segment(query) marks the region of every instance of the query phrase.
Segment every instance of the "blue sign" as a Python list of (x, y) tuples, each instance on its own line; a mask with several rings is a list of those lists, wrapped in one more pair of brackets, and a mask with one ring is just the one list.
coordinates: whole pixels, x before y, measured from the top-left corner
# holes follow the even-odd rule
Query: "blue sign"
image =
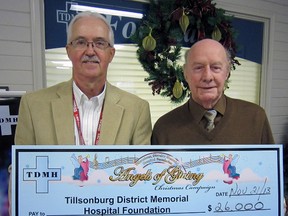
[[(72, 19), (78, 12), (74, 10), (70, 10), (72, 5), (78, 5), (77, 1), (55, 0), (44, 0), (45, 10), (45, 39), (46, 43), (45, 45), (46, 49), (56, 48), (61, 47), (65, 47), (67, 43), (67, 28), (69, 23)], [(136, 30), (139, 19), (118, 16), (104, 15), (114, 31), (115, 37), (115, 44), (120, 44), (131, 43), (130, 37), (133, 35)], [(118, 1), (104, 0), (106, 1), (89, 2), (85, 2), (85, 6), (91, 6), (104, 8), (108, 9), (123, 10), (131, 12), (135, 12), (142, 13), (143, 11), (144, 4), (135, 2), (131, 2), (116, 0)], [(116, 6), (121, 5), (123, 6)]]
[[(97, 2), (92, 0), (83, 2), (82, 1), (52, 0), (44, 0), (45, 14), (45, 45), (46, 49), (65, 47), (67, 43), (67, 37), (66, 33), (68, 25), (71, 20), (78, 12), (74, 10), (71, 10), (71, 6), (79, 4), (92, 7), (99, 7), (107, 9), (111, 9), (142, 13), (147, 5), (147, 4), (122, 0), (98, 0)], [(237, 52), (237, 56), (260, 64), (262, 63), (263, 38), (264, 24), (260, 22), (237, 18), (233, 18), (232, 25), (237, 33), (236, 43), (238, 47)], [(112, 27), (115, 37), (115, 44), (123, 44), (132, 43), (130, 38), (136, 30), (137, 24), (140, 20), (135, 18), (132, 18), (108, 15), (104, 15)]]

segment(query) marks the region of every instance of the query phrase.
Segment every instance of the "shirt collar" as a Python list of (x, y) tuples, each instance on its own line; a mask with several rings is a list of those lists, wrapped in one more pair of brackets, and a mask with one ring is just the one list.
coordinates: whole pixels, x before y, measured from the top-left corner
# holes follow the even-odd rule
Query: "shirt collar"
[(214, 109), (223, 116), (225, 112), (226, 108), (226, 96), (223, 94), (219, 100), (216, 104), (213, 109)]
[(206, 110), (200, 105), (193, 100), (191, 96), (190, 98), (189, 103), (189, 109), (190, 113), (195, 120), (195, 121), (199, 123), (201, 120)]
[[(73, 80), (73, 92), (75, 99), (76, 103), (80, 105), (82, 105), (83, 104), (85, 100), (89, 100), (88, 98), (80, 89)], [(90, 99), (90, 100), (95, 101), (99, 100), (98, 101), (100, 106), (102, 107), (104, 101), (106, 89), (106, 81), (104, 87), (104, 88), (102, 92), (98, 95), (91, 98)]]
[[(189, 111), (195, 120), (196, 122), (200, 122), (204, 115), (207, 110), (205, 109), (200, 105), (193, 100), (191, 96), (190, 98), (189, 103)], [(226, 108), (226, 96), (223, 94), (219, 100), (213, 108), (214, 109), (219, 113), (222, 115), (224, 115)]]

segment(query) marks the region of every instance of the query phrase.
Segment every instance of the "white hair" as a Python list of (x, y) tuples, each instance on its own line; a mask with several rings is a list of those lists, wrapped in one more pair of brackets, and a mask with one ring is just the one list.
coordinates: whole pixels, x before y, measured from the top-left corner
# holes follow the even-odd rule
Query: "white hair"
[(108, 41), (113, 48), (114, 44), (114, 34), (112, 29), (110, 25), (105, 18), (105, 17), (100, 14), (96, 12), (86, 11), (79, 13), (75, 16), (73, 18), (70, 22), (68, 26), (67, 33), (67, 45), (70, 42), (72, 33), (72, 29), (75, 22), (81, 18), (86, 17), (95, 17), (97, 19), (103, 20), (104, 22), (107, 26), (109, 30), (109, 41)]

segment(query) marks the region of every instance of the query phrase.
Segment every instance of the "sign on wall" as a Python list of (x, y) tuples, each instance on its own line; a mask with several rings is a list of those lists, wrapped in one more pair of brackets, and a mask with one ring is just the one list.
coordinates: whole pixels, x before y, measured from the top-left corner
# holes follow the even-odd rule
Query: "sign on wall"
[[(71, 19), (79, 12), (71, 9), (72, 5), (78, 5), (77, 1), (56, 0), (47, 0), (49, 1), (44, 1), (45, 5), (45, 27), (46, 49), (65, 47), (67, 41), (66, 32), (68, 25)], [(114, 32), (115, 38), (115, 44), (131, 43), (130, 38), (136, 30), (138, 19), (121, 16), (104, 15), (110, 24)], [(94, 7), (99, 7), (109, 9), (122, 10), (141, 13), (145, 5), (135, 2), (121, 1), (117, 0), (117, 2), (109, 0), (104, 3), (99, 2), (97, 3), (91, 1), (85, 2), (85, 6)]]
[[(132, 12), (143, 13), (148, 4), (124, 0), (112, 0), (98, 1), (96, 2), (92, 0), (83, 2), (84, 1), (50, 0), (44, 0), (45, 12), (45, 33), (46, 49), (65, 47), (67, 42), (66, 30), (69, 23), (74, 16), (79, 12), (72, 9), (74, 5), (81, 5), (91, 7), (97, 7)], [(237, 33), (236, 43), (238, 46), (237, 56), (257, 63), (262, 64), (262, 55), (264, 23), (261, 22), (233, 17), (232, 24)], [(130, 38), (136, 30), (139, 19), (120, 16), (104, 15), (112, 27), (115, 37), (115, 44), (133, 43)]]

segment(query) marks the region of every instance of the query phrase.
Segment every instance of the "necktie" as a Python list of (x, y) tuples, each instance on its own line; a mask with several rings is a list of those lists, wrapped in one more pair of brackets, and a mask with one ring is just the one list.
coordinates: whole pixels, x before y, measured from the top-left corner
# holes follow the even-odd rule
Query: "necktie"
[(207, 121), (206, 130), (209, 132), (214, 129), (215, 125), (214, 126), (214, 121), (217, 114), (217, 111), (215, 110), (209, 110), (205, 112), (204, 117), (205, 117)]

